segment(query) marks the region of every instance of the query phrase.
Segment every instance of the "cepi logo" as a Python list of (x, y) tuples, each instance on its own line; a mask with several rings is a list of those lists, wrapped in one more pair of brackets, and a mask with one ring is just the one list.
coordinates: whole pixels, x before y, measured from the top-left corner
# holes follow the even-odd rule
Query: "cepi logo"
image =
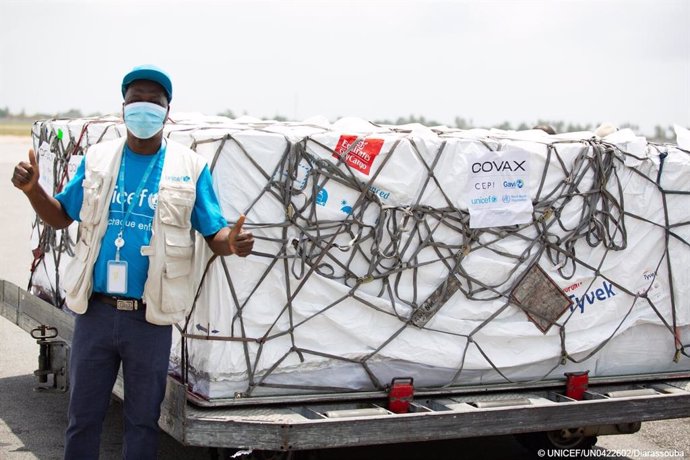
[(516, 188), (520, 189), (524, 187), (524, 182), (522, 179), (518, 179), (515, 181), (504, 181), (503, 184), (504, 188)]
[(471, 203), (477, 205), (495, 203), (497, 202), (497, 197), (494, 195), (488, 195), (490, 196), (475, 198), (471, 200)]

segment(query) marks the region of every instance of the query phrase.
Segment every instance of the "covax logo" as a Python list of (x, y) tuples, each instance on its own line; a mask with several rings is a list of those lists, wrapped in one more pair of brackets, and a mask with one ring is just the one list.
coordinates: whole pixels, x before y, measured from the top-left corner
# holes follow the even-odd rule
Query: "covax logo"
[(494, 161), (476, 162), (472, 164), (471, 169), (473, 173), (483, 172), (485, 173), (511, 171), (514, 172), (521, 171), (525, 172), (524, 165), (527, 160), (519, 161), (511, 160), (513, 161)]

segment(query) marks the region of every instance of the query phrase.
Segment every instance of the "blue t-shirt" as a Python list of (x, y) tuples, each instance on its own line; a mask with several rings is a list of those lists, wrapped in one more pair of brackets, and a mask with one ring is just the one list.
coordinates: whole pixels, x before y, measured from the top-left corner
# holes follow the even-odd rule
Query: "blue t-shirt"
[[(165, 153), (165, 142), (155, 155), (136, 154), (125, 145), (124, 191), (120, 190), (118, 177), (110, 204), (107, 230), (103, 238), (99, 254), (94, 267), (94, 292), (107, 293), (107, 265), (109, 260), (115, 260), (116, 247), (114, 243), (121, 229), (130, 202), (133, 207), (128, 220), (124, 225), (123, 237), (126, 244), (120, 249), (120, 260), (126, 261), (128, 266), (127, 293), (119, 295), (132, 298), (141, 298), (148, 273), (149, 258), (140, 254), (141, 246), (149, 245), (154, 214), (157, 205), (159, 184), (163, 166), (163, 157)], [(210, 170), (205, 166), (196, 183), (196, 199), (191, 215), (191, 226), (204, 236), (211, 236), (227, 225), (212, 185)], [(83, 199), (83, 182), (85, 174), (85, 164), (83, 159), (73, 178), (55, 198), (59, 201), (70, 218), (78, 221)], [(138, 197), (134, 196), (151, 161), (156, 162)]]

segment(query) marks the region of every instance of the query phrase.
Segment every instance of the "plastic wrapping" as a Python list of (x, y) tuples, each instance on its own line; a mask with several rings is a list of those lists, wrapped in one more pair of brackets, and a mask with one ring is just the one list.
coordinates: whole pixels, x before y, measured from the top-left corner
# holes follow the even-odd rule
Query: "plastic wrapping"
[[(166, 136), (192, 148), (207, 159), (223, 211), (231, 226), (242, 213), (256, 240), (253, 254), (243, 260), (236, 257), (213, 258), (202, 238), (197, 238), (196, 280), (200, 280), (197, 300), (186, 322), (176, 328), (170, 369), (189, 381), (193, 391), (210, 398), (306, 392), (382, 389), (394, 377), (413, 377), (417, 386), (439, 386), (562, 378), (564, 372), (588, 370), (595, 376), (690, 369), (687, 346), (690, 341), (689, 258), (688, 154), (675, 147), (650, 144), (626, 130), (600, 139), (587, 132), (553, 136), (534, 131), (516, 132), (375, 126), (357, 119), (283, 123), (196, 116), (178, 116), (166, 125)], [(512, 294), (532, 266), (537, 265), (564, 298), (563, 313), (539, 328)], [(125, 132), (116, 121), (44, 121), (33, 128), (36, 148), (47, 142), (52, 152), (65, 143), (64, 126), (68, 126), (78, 155), (88, 145)], [(65, 264), (52, 256), (70, 257), (68, 244), (50, 246), (32, 276), (34, 288), (60, 301), (59, 277), (51, 278)], [(538, 304), (529, 314), (540, 315)]]

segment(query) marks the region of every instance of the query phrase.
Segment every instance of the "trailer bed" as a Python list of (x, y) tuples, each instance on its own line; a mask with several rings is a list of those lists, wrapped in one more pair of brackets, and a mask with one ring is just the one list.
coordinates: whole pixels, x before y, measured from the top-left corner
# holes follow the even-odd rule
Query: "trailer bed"
[[(348, 393), (241, 398), (218, 401), (207, 401), (187, 391), (187, 385), (170, 375), (159, 424), (166, 432), (185, 445), (283, 451), (411, 442), (548, 431), (578, 427), (623, 425), (646, 421), (690, 417), (690, 372), (675, 373), (627, 375), (613, 378), (592, 378), (582, 401), (576, 401), (564, 396), (565, 380), (520, 384), (457, 387), (416, 392), (409, 413), (397, 414), (387, 411), (388, 395), (384, 392)], [(0, 314), (29, 333), (43, 324), (58, 330), (55, 339), (71, 343), (75, 317), (8, 282), (0, 280)], [(113, 393), (123, 399), (122, 382), (119, 377)]]

